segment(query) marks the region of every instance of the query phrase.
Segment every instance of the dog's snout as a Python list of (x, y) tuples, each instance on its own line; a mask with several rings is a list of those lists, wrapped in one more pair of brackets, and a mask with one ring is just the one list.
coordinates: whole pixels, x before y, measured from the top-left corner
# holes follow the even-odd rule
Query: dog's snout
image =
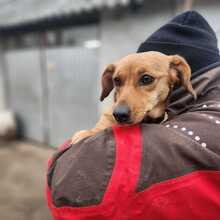
[(130, 121), (130, 110), (128, 106), (124, 105), (120, 105), (116, 107), (115, 108), (113, 112), (113, 115), (117, 122), (121, 123), (125, 123)]

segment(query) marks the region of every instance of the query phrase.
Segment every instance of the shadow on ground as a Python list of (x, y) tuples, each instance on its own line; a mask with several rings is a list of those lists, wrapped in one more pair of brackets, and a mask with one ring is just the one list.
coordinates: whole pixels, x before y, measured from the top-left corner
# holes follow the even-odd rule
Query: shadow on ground
[(0, 220), (50, 220), (52, 219), (47, 207), (45, 199), (44, 190), (46, 168), (47, 160), (54, 151), (53, 149), (45, 148), (38, 146), (25, 142), (0, 142), (0, 168), (1, 172), (0, 189)]

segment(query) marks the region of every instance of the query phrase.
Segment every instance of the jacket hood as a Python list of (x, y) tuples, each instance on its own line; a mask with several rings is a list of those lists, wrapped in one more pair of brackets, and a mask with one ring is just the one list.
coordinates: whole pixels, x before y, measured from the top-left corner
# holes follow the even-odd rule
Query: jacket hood
[(176, 88), (171, 95), (170, 100), (170, 102), (168, 108), (168, 115), (170, 116), (183, 113), (194, 107), (198, 105), (201, 105), (201, 102), (205, 100), (216, 101), (220, 100), (220, 67), (216, 67), (206, 71), (191, 80), (192, 85), (197, 95), (197, 100), (194, 100), (191, 94), (188, 93), (184, 88), (180, 87)]

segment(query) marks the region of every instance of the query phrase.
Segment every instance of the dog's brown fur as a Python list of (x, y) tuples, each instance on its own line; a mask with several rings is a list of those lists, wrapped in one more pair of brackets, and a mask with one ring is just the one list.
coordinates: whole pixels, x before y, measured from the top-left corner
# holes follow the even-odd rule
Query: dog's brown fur
[[(190, 82), (191, 72), (190, 68), (185, 59), (177, 55), (172, 56), (168, 56), (158, 52), (149, 52), (132, 54), (123, 58), (114, 64), (108, 65), (102, 76), (102, 93), (100, 99), (102, 102), (115, 87), (114, 104), (110, 109), (102, 115), (99, 121), (93, 129), (84, 131), (77, 132), (72, 139), (72, 143), (75, 143), (84, 138), (95, 134), (117, 123), (112, 114), (114, 108), (121, 104), (126, 105), (130, 108), (131, 114), (129, 124), (136, 124), (141, 122), (147, 116), (154, 119), (158, 118), (164, 115), (167, 105), (169, 95), (172, 91), (173, 86), (176, 84), (182, 84), (185, 89), (192, 94), (196, 100), (196, 95)], [(146, 74), (151, 76), (154, 78), (153, 82), (148, 85), (140, 85), (140, 78)]]

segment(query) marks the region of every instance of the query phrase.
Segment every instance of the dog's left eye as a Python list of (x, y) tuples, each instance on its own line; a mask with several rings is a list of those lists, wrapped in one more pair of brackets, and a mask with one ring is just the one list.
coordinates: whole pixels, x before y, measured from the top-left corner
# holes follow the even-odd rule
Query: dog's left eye
[(146, 75), (141, 76), (140, 81), (140, 85), (148, 85), (154, 82), (155, 79), (153, 79), (155, 78), (149, 75), (145, 74)]
[(120, 78), (116, 77), (113, 79), (113, 81), (116, 87), (120, 87), (121, 86), (121, 82)]

